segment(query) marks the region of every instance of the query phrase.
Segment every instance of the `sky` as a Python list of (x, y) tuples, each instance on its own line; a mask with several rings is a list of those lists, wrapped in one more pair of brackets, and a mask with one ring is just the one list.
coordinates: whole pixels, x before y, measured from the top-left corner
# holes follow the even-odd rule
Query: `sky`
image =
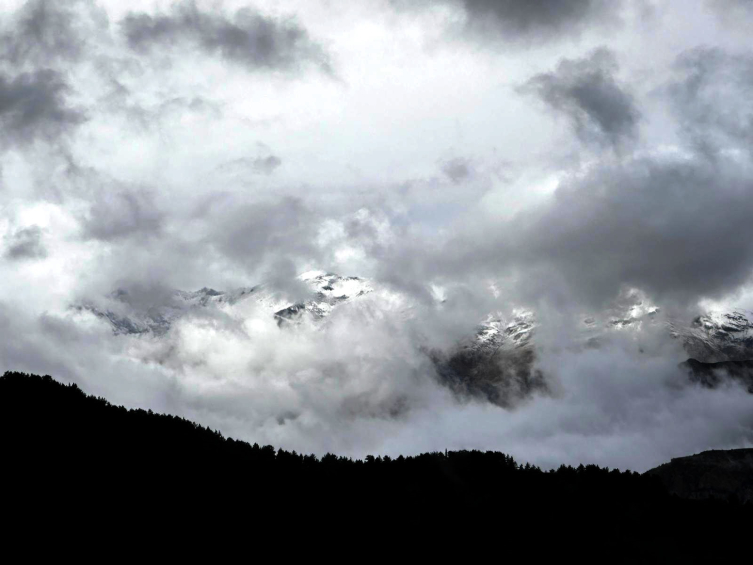
[[(640, 470), (703, 449), (753, 446), (753, 397), (732, 383), (711, 391), (686, 384), (677, 373), (682, 349), (661, 330), (616, 336), (599, 350), (574, 347), (573, 320), (610, 309), (632, 291), (681, 321), (711, 307), (753, 309), (753, 3), (749, 0), (335, 0), (215, 1), (4, 0), (0, 16), (0, 369), (47, 373), (118, 403), (183, 415), (238, 438), (319, 454), (413, 453), (429, 450), (471, 448), (500, 450), (544, 467), (583, 462)], [(71, 306), (122, 288), (149, 305), (175, 289), (231, 289), (267, 281), (292, 303), (300, 297), (296, 275), (314, 269), (367, 278), (421, 315), (406, 323), (395, 305), (373, 302), (335, 318), (329, 331), (284, 331), (252, 306), (224, 316), (188, 318), (160, 339), (114, 336), (104, 321), (78, 314)], [(509, 408), (456, 398), (440, 384), (421, 347), (458, 340), (491, 311), (512, 312), (522, 308), (537, 312), (537, 363), (549, 381), (548, 391)]]

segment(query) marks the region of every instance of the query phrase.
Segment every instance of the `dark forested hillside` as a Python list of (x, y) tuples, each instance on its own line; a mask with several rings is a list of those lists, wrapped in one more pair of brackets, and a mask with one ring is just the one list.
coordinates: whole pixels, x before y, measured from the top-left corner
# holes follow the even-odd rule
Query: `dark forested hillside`
[[(461, 547), (467, 534), (493, 540), (501, 536), (511, 544), (537, 543), (544, 540), (622, 548), (609, 561), (618, 561), (639, 555), (696, 557), (730, 547), (729, 542), (750, 532), (752, 508), (734, 501), (687, 501), (669, 495), (658, 478), (592, 466), (564, 467), (546, 472), (501, 453), (468, 451), (423, 454), (413, 457), (368, 457), (362, 461), (329, 455), (319, 458), (233, 440), (185, 419), (139, 410), (129, 410), (87, 395), (74, 385), (63, 385), (48, 377), (8, 373), (0, 379), (0, 439), (4, 456), (3, 502), (5, 515), (29, 521), (69, 519), (71, 508), (102, 521), (138, 520), (140, 524), (159, 522), (162, 529), (188, 521), (232, 521), (235, 526), (272, 528), (281, 522), (292, 536), (296, 530), (361, 533), (390, 530), (395, 537), (430, 532), (448, 546)], [(702, 537), (694, 535), (702, 524)]]

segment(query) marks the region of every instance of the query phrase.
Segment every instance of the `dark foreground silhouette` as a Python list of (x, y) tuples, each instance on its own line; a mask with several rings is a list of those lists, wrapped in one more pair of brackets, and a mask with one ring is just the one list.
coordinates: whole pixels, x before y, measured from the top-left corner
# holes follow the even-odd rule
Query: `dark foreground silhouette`
[(329, 455), (319, 458), (233, 440), (187, 420), (142, 410), (129, 410), (87, 395), (74, 385), (64, 385), (46, 377), (7, 372), (0, 380), (0, 436), (3, 458), (2, 515), (23, 531), (38, 537), (48, 530), (71, 529), (87, 539), (109, 539), (123, 547), (148, 537), (181, 540), (181, 546), (205, 538), (208, 532), (223, 532), (228, 540), (254, 542), (252, 556), (262, 546), (289, 554), (294, 551), (345, 551), (345, 547), (367, 553), (384, 549), (407, 552), (408, 544), (425, 557), (438, 551), (446, 556), (491, 550), (499, 558), (522, 552), (532, 557), (549, 553), (605, 562), (709, 562), (747, 545), (753, 523), (753, 507), (736, 500), (684, 500), (668, 493), (659, 477), (590, 466), (565, 467), (546, 472), (497, 452), (459, 451), (393, 458), (369, 457), (362, 461)]
[(753, 504), (753, 449), (736, 449), (732, 450), (710, 450), (691, 456), (675, 458), (669, 462), (650, 470), (646, 474), (658, 476), (670, 492), (689, 499), (719, 499), (726, 500), (735, 499), (741, 502)]

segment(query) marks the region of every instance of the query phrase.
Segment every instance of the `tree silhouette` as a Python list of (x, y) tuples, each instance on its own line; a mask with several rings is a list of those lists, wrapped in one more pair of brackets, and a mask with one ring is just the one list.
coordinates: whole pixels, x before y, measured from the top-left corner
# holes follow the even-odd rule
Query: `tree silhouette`
[[(165, 532), (208, 523), (224, 524), (232, 515), (235, 535), (253, 535), (261, 542), (281, 536), (293, 546), (302, 534), (317, 532), (318, 540), (345, 539), (376, 545), (390, 538), (443, 544), (444, 552), (480, 543), (507, 544), (552, 551), (578, 540), (592, 551), (607, 546), (620, 549), (601, 556), (608, 562), (633, 562), (646, 554), (667, 559), (718, 559), (721, 549), (714, 540), (745, 540), (753, 520), (753, 509), (738, 502), (681, 500), (669, 495), (657, 478), (590, 465), (564, 466), (545, 472), (529, 463), (519, 464), (510, 455), (488, 451), (447, 451), (408, 456), (368, 456), (359, 461), (329, 453), (321, 457), (238, 441), (180, 417), (114, 406), (104, 399), (85, 395), (76, 385), (64, 385), (46, 377), (7, 372), (0, 380), (0, 439), (3, 475), (2, 513), (17, 523), (39, 524), (41, 519), (65, 524), (83, 512), (93, 529), (137, 524)], [(379, 531), (379, 540), (365, 537)]]

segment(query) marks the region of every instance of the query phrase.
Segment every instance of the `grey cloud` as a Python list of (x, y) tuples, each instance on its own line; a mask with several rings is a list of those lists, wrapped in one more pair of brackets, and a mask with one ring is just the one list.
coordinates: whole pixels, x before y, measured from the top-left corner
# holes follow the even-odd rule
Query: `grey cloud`
[(505, 35), (518, 36), (530, 34), (571, 33), (579, 30), (585, 23), (593, 23), (614, 16), (620, 8), (620, 1), (603, 0), (461, 0), (471, 27), (488, 32), (498, 30)]
[(32, 226), (15, 231), (12, 235), (5, 236), (7, 248), (4, 254), (7, 258), (15, 260), (28, 259), (39, 259), (47, 256), (47, 251), (42, 241), (43, 233), (42, 229), (38, 226)]
[(753, 186), (744, 170), (731, 161), (711, 163), (700, 158), (695, 160), (665, 159), (637, 159), (614, 166), (603, 165), (583, 179), (571, 181), (558, 189), (551, 201), (536, 211), (522, 216), (505, 230), (494, 252), (510, 261), (512, 269), (523, 269), (526, 292), (549, 294), (559, 285), (560, 291), (598, 305), (615, 296), (624, 285), (640, 288), (659, 300), (687, 304), (703, 297), (720, 297), (735, 290), (748, 281), (753, 270), (753, 225), (750, 220), (753, 209)]
[(244, 265), (259, 268), (264, 261), (273, 259), (277, 265), (286, 265), (284, 259), (292, 260), (318, 256), (318, 250), (315, 242), (318, 228), (321, 218), (300, 199), (289, 197), (277, 201), (243, 204), (228, 200), (222, 203), (211, 213), (212, 229), (206, 240), (211, 246), (230, 259)]
[(80, 5), (89, 5), (89, 2), (73, 0), (62, 1), (56, 0), (29, 0), (15, 14), (6, 21), (0, 36), (0, 50), (5, 60), (15, 64), (30, 62), (48, 65), (52, 59), (75, 59), (81, 54), (85, 36), (78, 27), (79, 20), (75, 8)]
[(127, 305), (134, 309), (143, 310), (147, 310), (164, 304), (171, 305), (174, 301), (174, 291), (157, 283), (149, 282), (145, 283), (137, 280), (135, 281), (123, 278), (117, 282), (117, 289), (108, 298)]
[(129, 190), (125, 189), (112, 189), (103, 191), (95, 198), (90, 207), (88, 214), (83, 221), (85, 237), (108, 241), (113, 241), (133, 237), (146, 237), (159, 234), (163, 228), (164, 214), (156, 205), (152, 196), (149, 192), (142, 189)]
[(610, 145), (616, 147), (625, 140), (635, 138), (640, 118), (640, 113), (631, 94), (615, 79), (614, 75), (618, 67), (613, 52), (601, 47), (585, 58), (576, 60), (563, 59), (558, 65), (555, 71), (534, 76), (519, 90), (536, 94), (553, 110), (565, 115), (571, 122), (578, 136), (584, 141)]
[[(123, 113), (127, 115), (128, 124), (142, 131), (163, 127), (165, 123), (173, 123), (185, 116), (206, 116), (215, 119), (223, 119), (223, 105), (206, 97), (193, 95), (189, 97), (179, 96), (168, 98), (155, 104), (145, 104), (136, 100), (135, 92), (120, 81), (118, 77), (119, 73), (138, 72), (127, 65), (109, 64), (111, 61), (99, 62), (98, 68), (104, 76), (108, 76), (108, 91), (100, 100), (107, 109), (115, 113)], [(138, 68), (138, 63), (133, 66)]]
[(508, 41), (531, 40), (545, 42), (564, 36), (579, 35), (586, 27), (619, 21), (623, 0), (425, 0), (392, 0), (393, 5), (400, 8), (424, 8), (440, 4), (454, 6), (461, 10), (465, 17), (464, 30), (467, 36), (493, 41), (497, 40)]
[(708, 5), (714, 7), (723, 8), (736, 7), (738, 6), (748, 8), (753, 8), (753, 0), (706, 0)]
[(300, 303), (310, 298), (311, 292), (310, 288), (302, 281), (298, 279), (297, 275), (299, 274), (296, 264), (289, 258), (283, 256), (281, 257), (272, 259), (264, 277), (265, 283), (278, 294), (293, 303)]
[[(745, 21), (749, 17), (753, 16), (753, 1), (749, 0), (706, 0), (706, 5), (718, 15), (722, 21), (735, 27), (739, 27), (747, 30), (746, 26), (750, 23)], [(743, 21), (739, 21), (742, 17)]]
[(219, 13), (205, 12), (198, 8), (194, 1), (175, 4), (169, 13), (152, 15), (141, 13), (131, 13), (122, 21), (122, 27), (130, 46), (135, 50), (148, 51), (157, 46), (171, 45), (181, 42), (193, 43), (211, 55), (217, 54), (228, 61), (246, 66), (250, 69), (290, 70), (307, 63), (316, 65), (327, 72), (331, 70), (328, 56), (324, 49), (310, 38), (307, 31), (291, 19), (284, 20), (268, 17), (249, 8), (239, 9), (232, 17)]
[(638, 288), (659, 305), (681, 311), (703, 298), (723, 298), (751, 281), (753, 270), (753, 188), (747, 168), (732, 157), (709, 159), (697, 154), (693, 158), (660, 156), (627, 159), (613, 164), (605, 163), (593, 166), (587, 174), (565, 179), (555, 193), (540, 205), (519, 213), (506, 223), (477, 212), (467, 217), (443, 240), (435, 236), (423, 237), (415, 230), (381, 252), (379, 276), (409, 291), (415, 281), (471, 285), (494, 279), (507, 303), (545, 309), (602, 309), (626, 288)]
[(252, 157), (246, 157), (233, 160), (222, 165), (217, 168), (219, 172), (233, 176), (249, 172), (253, 174), (270, 175), (282, 165), (282, 159), (276, 155), (272, 154), (266, 155), (259, 155)]
[(281, 159), (273, 154), (265, 157), (258, 157), (252, 160), (252, 169), (259, 173), (268, 175), (274, 172), (282, 163)]
[(675, 65), (676, 79), (667, 87), (673, 109), (678, 117), (684, 132), (696, 146), (708, 154), (713, 154), (720, 149), (732, 147), (750, 150), (753, 142), (753, 58), (750, 54), (734, 55), (717, 48), (699, 48), (681, 54)]
[(468, 160), (461, 158), (454, 158), (443, 163), (441, 168), (443, 173), (454, 183), (460, 183), (472, 175), (472, 168), (470, 163)]
[(0, 74), (0, 123), (3, 127), (3, 136), (10, 142), (27, 142), (42, 138), (54, 139), (61, 136), (82, 122), (85, 118), (81, 110), (69, 106), (66, 96), (70, 89), (60, 74), (55, 71), (46, 69), (22, 74), (12, 78)]

